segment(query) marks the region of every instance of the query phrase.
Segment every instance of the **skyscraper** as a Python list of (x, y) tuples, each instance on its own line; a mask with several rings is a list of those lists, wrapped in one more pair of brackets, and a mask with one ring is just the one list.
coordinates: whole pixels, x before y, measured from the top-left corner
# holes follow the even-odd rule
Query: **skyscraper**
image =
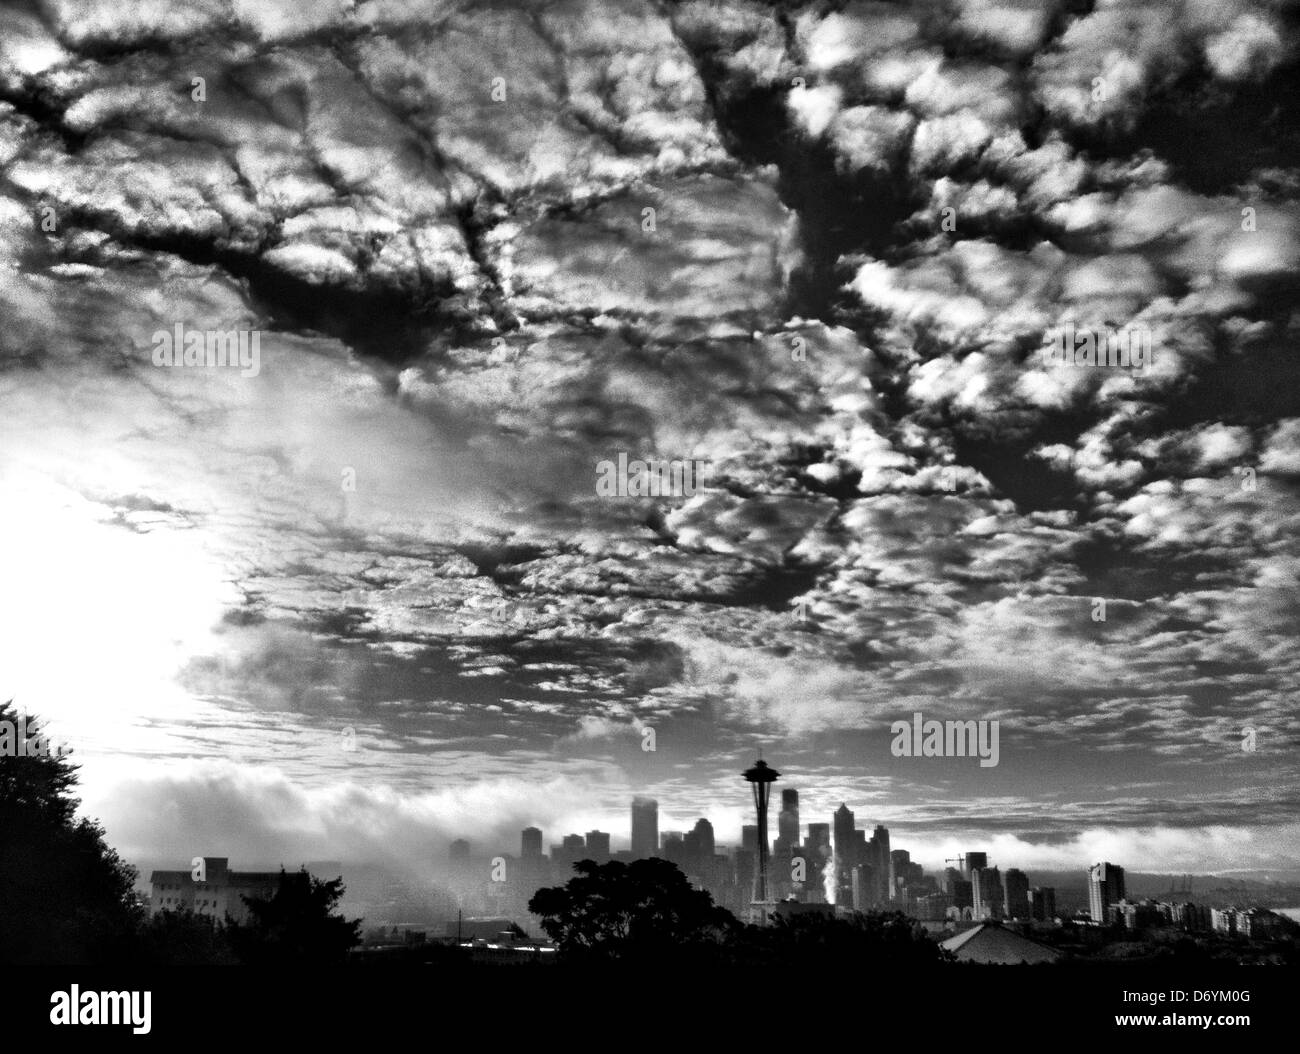
[(1003, 876), (1004, 911), (1009, 918), (1022, 919), (1031, 918), (1029, 900), (1029, 883), (1026, 875), (1021, 869), (1009, 868)]
[(714, 831), (712, 825), (707, 819), (701, 818), (696, 823), (691, 831), (684, 835), (685, 860), (688, 874), (702, 875), (712, 863), (716, 848)]
[(521, 836), (521, 857), (525, 859), (536, 858), (542, 856), (543, 838), (543, 832), (534, 826), (523, 829)]
[(1029, 894), (1030, 913), (1033, 920), (1052, 921), (1056, 916), (1055, 893), (1054, 887), (1034, 887)]
[(788, 849), (798, 846), (800, 840), (799, 793), (797, 789), (783, 789), (782, 794), (782, 807), (778, 817), (778, 829), (777, 848)]
[(593, 830), (585, 834), (585, 846), (587, 858), (599, 863), (606, 863), (610, 858), (610, 833)]
[(642, 797), (634, 797), (632, 804), (632, 813), (631, 846), (633, 855), (637, 860), (657, 856), (659, 844), (658, 825), (658, 805), (656, 800)]
[(977, 868), (982, 868), (987, 867), (987, 852), (968, 852), (964, 854), (965, 861), (963, 869), (964, 873), (964, 877), (970, 878), (970, 872)]
[(836, 897), (838, 904), (847, 904), (852, 902), (852, 870), (859, 862), (856, 858), (855, 819), (854, 813), (843, 802), (833, 815)]
[(1107, 862), (1091, 865), (1088, 872), (1089, 907), (1092, 920), (1104, 925), (1109, 921), (1109, 905), (1125, 898), (1124, 873), (1122, 868)]
[(893, 899), (895, 887), (889, 830), (882, 825), (876, 825), (871, 841), (874, 845), (875, 858), (874, 862), (878, 873), (879, 899), (883, 901)]
[(757, 855), (758, 839), (758, 829), (756, 825), (742, 825), (742, 840), (741, 847), (743, 851)]
[(1002, 917), (1004, 908), (1001, 876), (997, 867), (978, 867), (971, 870), (972, 901), (972, 912), (975, 919), (996, 919)]
[(835, 849), (837, 855), (841, 855), (850, 850), (854, 841), (855, 819), (854, 813), (843, 802), (833, 815), (833, 826)]
[(561, 845), (551, 845), (551, 860), (558, 874), (563, 875), (567, 879), (574, 864), (589, 857), (586, 848), (586, 842), (583, 836), (579, 834), (570, 834), (563, 837)]
[(663, 831), (660, 837), (660, 847), (657, 855), (675, 864), (680, 868), (686, 870), (686, 852), (683, 831)]

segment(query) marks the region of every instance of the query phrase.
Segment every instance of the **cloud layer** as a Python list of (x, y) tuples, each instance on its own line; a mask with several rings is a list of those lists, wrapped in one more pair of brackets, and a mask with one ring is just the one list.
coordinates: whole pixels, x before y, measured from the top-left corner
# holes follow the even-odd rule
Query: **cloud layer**
[[(131, 853), (189, 857), (226, 837), (230, 856), (419, 854), (456, 833), (506, 839), (528, 822), (625, 830), (627, 797), (653, 792), (672, 821), (737, 827), (745, 799), (736, 774), (759, 744), (820, 809), (848, 800), (927, 852), (955, 839), (1008, 839), (1004, 856), (1051, 867), (1104, 853), (1143, 868), (1296, 864), (1297, 492), (1300, 458), (1296, 12), (1281, 2), (1045, 4), (982, 0), (906, 4), (538, 3), (119, 4), (49, 0), (0, 12), (0, 490), (7, 657), (0, 690), (51, 721), (84, 757), (88, 798)], [(888, 725), (913, 714), (999, 719), (1004, 740), (998, 768), (891, 758)], [(258, 330), (260, 373), (154, 366), (153, 333)], [(597, 493), (597, 464), (620, 456), (702, 463), (698, 492), (623, 499)], [(1063, 327), (1147, 334), (1153, 358), (1142, 370), (1054, 363), (1046, 353)], [(342, 729), (354, 729), (364, 749), (340, 751)]]

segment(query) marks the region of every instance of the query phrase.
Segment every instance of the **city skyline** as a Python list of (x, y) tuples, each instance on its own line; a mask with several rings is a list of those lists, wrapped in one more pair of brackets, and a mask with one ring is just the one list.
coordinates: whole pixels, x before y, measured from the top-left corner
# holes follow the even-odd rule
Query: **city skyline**
[[(706, 828), (709, 847), (721, 855), (753, 850), (756, 825), (742, 822), (735, 838), (718, 838), (711, 816), (703, 815), (677, 829), (661, 826), (658, 800), (635, 794), (630, 801), (626, 836), (621, 835), (618, 823), (605, 830), (598, 826), (584, 832), (545, 828), (530, 824), (517, 831), (514, 843), (481, 837), (460, 837), (447, 842), (442, 850), (431, 849), (424, 864), (416, 864), (415, 871), (437, 870), (439, 858), (486, 860), (498, 856), (520, 861), (538, 857), (563, 861), (566, 866), (579, 859), (643, 859), (661, 855), (667, 838), (680, 847)], [(839, 872), (839, 829), (851, 831), (850, 844), (865, 850), (872, 846), (862, 822), (842, 801), (825, 823), (814, 818), (799, 803), (806, 800), (800, 787), (781, 788), (782, 803), (795, 801), (794, 819), (784, 820), (780, 835), (769, 839), (770, 851), (774, 856), (818, 844), (825, 846), (824, 863), (829, 872)], [(999, 887), (1005, 890), (1006, 874), (1024, 876), (1027, 870), (1011, 865), (1002, 873), (999, 865), (989, 866), (989, 858), (999, 854), (985, 850), (976, 851), (965, 848), (957, 856), (963, 874), (985, 869), (996, 874)], [(934, 873), (945, 871), (955, 858), (912, 860), (914, 850), (892, 847), (889, 825), (877, 822), (871, 838), (884, 837), (883, 852)], [(1032, 868), (1053, 873), (1075, 870), (1090, 877), (1095, 863), (1075, 866)], [(1118, 892), (1107, 899), (1123, 899), (1123, 866), (1105, 863), (1119, 873)], [(635, 832), (639, 822), (644, 828), (640, 849)], [(836, 823), (845, 814), (852, 827), (840, 828)], [(582, 853), (591, 850), (594, 839), (602, 850), (583, 857)], [(1176, 879), (1189, 873), (1181, 870), (1166, 872)], [(796, 833), (793, 843), (786, 840), (787, 831)], [(349, 864), (369, 864), (375, 861), (351, 860)], [(648, 839), (650, 830), (655, 834), (652, 844)], [(1026, 887), (1021, 893), (1027, 895), (1033, 892)], [(1159, 869), (1147, 873), (1162, 874)]]

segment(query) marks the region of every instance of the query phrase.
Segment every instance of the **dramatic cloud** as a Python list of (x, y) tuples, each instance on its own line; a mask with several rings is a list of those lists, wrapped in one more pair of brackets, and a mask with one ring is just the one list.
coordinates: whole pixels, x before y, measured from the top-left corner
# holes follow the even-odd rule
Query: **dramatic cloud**
[[(83, 759), (86, 799), (124, 851), (140, 858), (431, 860), (457, 835), (510, 845), (523, 825), (626, 832), (630, 796), (657, 795), (668, 827), (710, 815), (723, 839), (736, 839), (747, 800), (736, 774), (762, 745), (816, 812), (848, 799), (931, 865), (980, 841), (1005, 865), (1072, 869), (1102, 856), (1147, 869), (1300, 867), (1295, 777), (1300, 441), (1297, 22), (1287, 5), (1259, 2), (761, 4), (744, 0), (488, 3), (41, 0), (0, 10), (0, 581), (6, 582), (0, 695), (44, 716)], [(1001, 721), (999, 766), (892, 756), (888, 726), (914, 713)], [(691, 488), (610, 497), (596, 481), (632, 462), (692, 465)], [(257, 367), (185, 364), (185, 333), (207, 350), (257, 339)], [(1052, 356), (1064, 333), (1093, 335), (1103, 365)], [(1141, 368), (1104, 362), (1131, 335), (1151, 349)], [(180, 333), (180, 365), (158, 364), (158, 344)]]

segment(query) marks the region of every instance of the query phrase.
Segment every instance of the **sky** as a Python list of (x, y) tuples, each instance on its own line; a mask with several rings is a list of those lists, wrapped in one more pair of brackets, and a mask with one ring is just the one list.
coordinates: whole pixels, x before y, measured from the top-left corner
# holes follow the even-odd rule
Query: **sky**
[[(966, 0), (914, 3), (564, 2), (38, 0), (0, 10), (0, 697), (41, 718), (81, 763), (83, 808), (132, 861), (227, 855), (235, 866), (327, 858), (423, 869), (455, 838), (511, 850), (528, 824), (552, 841), (597, 827), (626, 840), (633, 795), (657, 797), (662, 831), (708, 819), (733, 844), (752, 807), (739, 773), (761, 752), (802, 795), (803, 820), (827, 821), (841, 801), (928, 867), (970, 849), (1005, 867), (1083, 868), (1100, 858), (1145, 871), (1300, 871), (1300, 788), (1296, 781), (1300, 488), (1300, 9), (1280, 0), (1078, 3)], [(925, 719), (998, 721), (1000, 759), (894, 757), (891, 723)], [(620, 457), (702, 464), (695, 493), (611, 498), (597, 489), (601, 464)], [(156, 334), (255, 331), (256, 369), (156, 365)], [(1052, 336), (1066, 327), (1149, 339), (1144, 368), (1051, 361)]]

